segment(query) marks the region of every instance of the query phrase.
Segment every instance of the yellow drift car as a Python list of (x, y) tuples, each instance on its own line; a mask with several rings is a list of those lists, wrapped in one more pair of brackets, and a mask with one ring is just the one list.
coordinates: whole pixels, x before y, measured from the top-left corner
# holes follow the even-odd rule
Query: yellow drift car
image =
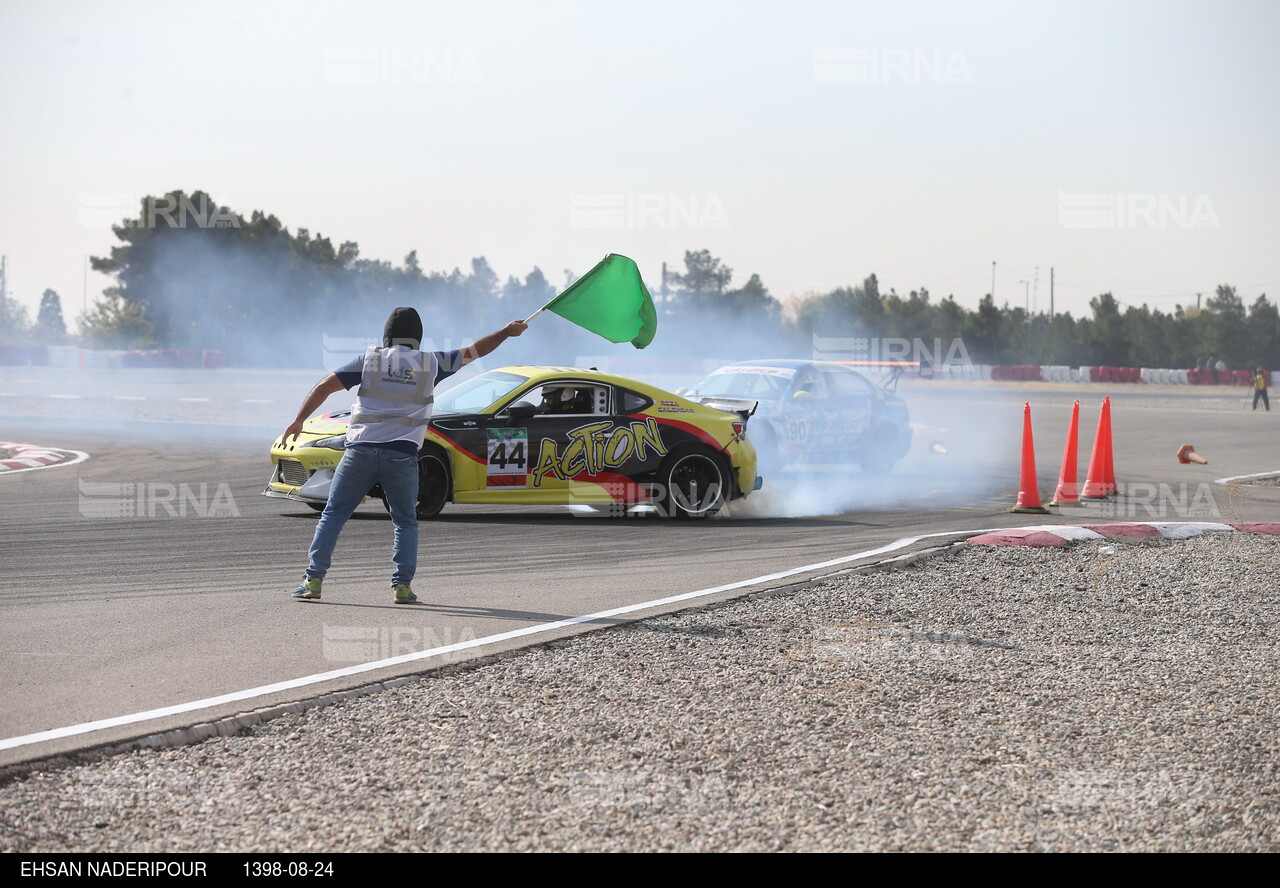
[[(715, 514), (729, 501), (745, 497), (762, 484), (756, 473), (756, 451), (745, 435), (749, 412), (700, 404), (640, 382), (593, 370), (554, 367), (516, 366), (487, 371), (436, 394), (433, 415), (419, 458), (418, 518), (434, 518), (448, 502), (477, 504), (584, 505), (620, 512), (641, 506), (666, 517), (699, 518)], [(273, 475), (263, 495), (293, 499), (323, 510), (335, 469), (343, 454), (349, 412), (336, 412), (309, 419), (294, 444), (277, 439), (271, 449)], [(382, 497), (376, 487), (369, 495)]]

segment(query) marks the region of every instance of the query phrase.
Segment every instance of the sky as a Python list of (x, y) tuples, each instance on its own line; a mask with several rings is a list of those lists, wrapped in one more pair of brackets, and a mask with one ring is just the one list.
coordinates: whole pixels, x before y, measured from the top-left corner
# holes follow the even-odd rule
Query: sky
[(1249, 301), (1280, 295), (1280, 57), (1273, 50), (1280, 5), (1272, 2), (704, 2), (495, 2), (32, 2), (0, 1), (0, 242), (10, 294), (35, 314), (43, 290), (56, 289), (70, 322), (112, 281), (86, 269), (86, 256), (105, 256), (116, 241), (109, 224), (134, 215), (143, 196), (201, 189), (242, 215), (263, 209), (288, 227), (359, 244), (362, 257), (399, 263), (413, 249), (427, 271), (449, 271), (483, 255), (503, 280), (538, 267), (557, 284), (614, 251), (635, 258), (652, 290), (659, 289), (663, 263), (679, 272), (686, 251), (708, 249), (733, 271), (732, 286), (756, 274), (781, 301), (878, 276), (882, 291), (924, 289), (973, 309), (994, 286), (996, 301), (1043, 311), (1054, 308), (1087, 315), (1089, 298), (1110, 291), (1123, 303), (1170, 311), (1227, 282)]

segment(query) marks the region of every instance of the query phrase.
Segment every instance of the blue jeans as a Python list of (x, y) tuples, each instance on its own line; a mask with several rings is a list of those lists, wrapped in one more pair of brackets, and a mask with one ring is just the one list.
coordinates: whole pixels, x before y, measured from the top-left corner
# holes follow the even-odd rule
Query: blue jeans
[(332, 555), (343, 527), (360, 502), (375, 484), (380, 484), (386, 496), (394, 526), (393, 563), (395, 568), (390, 585), (410, 584), (416, 572), (419, 535), (416, 508), (418, 493), (418, 475), (417, 458), (388, 448), (351, 448), (345, 452), (337, 467), (326, 504), (313, 536), (306, 577), (323, 579), (331, 564)]

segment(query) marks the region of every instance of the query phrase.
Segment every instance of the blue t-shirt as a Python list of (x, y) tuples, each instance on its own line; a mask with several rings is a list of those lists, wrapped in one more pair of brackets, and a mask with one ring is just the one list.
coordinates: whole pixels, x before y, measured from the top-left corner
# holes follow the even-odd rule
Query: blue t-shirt
[[(356, 358), (334, 371), (345, 389), (349, 390), (360, 383), (363, 375), (364, 359), (363, 355)], [(435, 352), (438, 369), (434, 383), (436, 385), (456, 372), (460, 364), (460, 349), (446, 352)], [(400, 440), (386, 443), (360, 443), (349, 445), (350, 449), (363, 449), (384, 448), (416, 456), (419, 448), (411, 441)]]

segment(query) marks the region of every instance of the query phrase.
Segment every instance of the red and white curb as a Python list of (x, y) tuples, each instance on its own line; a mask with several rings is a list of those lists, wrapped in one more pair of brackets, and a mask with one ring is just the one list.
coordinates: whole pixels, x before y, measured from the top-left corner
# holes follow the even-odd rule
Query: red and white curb
[(0, 460), (0, 474), (9, 474), (66, 465), (72, 465), (88, 459), (89, 454), (79, 451), (45, 447), (29, 444), (0, 441), (0, 451), (13, 452), (12, 456)]
[(1150, 523), (1105, 523), (1081, 525), (1046, 525), (1006, 529), (987, 532), (968, 538), (967, 542), (980, 545), (1007, 546), (1058, 547), (1081, 541), (1104, 540), (1108, 537), (1183, 539), (1211, 532), (1242, 532), (1268, 534), (1280, 534), (1280, 522), (1244, 522), (1234, 523), (1194, 522), (1154, 522)]

